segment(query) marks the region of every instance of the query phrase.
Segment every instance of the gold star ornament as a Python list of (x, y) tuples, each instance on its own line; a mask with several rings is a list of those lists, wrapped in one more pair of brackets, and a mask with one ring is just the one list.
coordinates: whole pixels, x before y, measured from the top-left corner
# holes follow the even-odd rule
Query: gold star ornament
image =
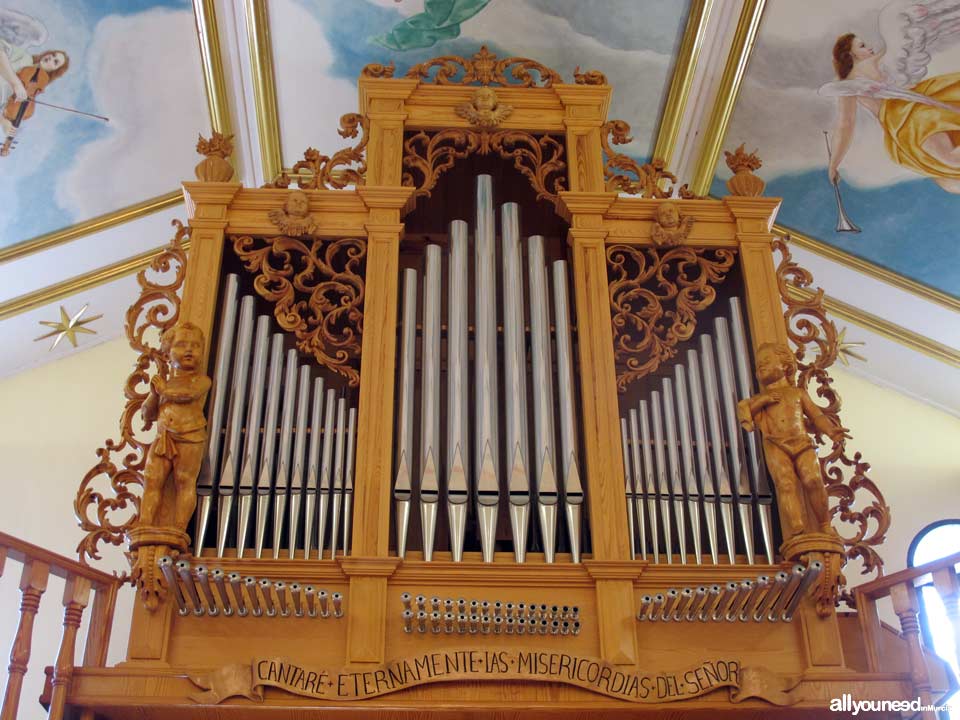
[(54, 350), (65, 336), (73, 346), (77, 348), (77, 334), (96, 334), (96, 331), (83, 326), (101, 318), (102, 314), (81, 319), (89, 305), (84, 305), (76, 314), (71, 317), (63, 306), (60, 306), (60, 313), (61, 317), (59, 321), (39, 321), (41, 325), (52, 328), (53, 330), (33, 340), (39, 341), (56, 336), (50, 351)]
[(867, 362), (867, 358), (852, 349), (852, 348), (865, 346), (865, 342), (849, 342), (845, 341), (845, 335), (848, 327), (844, 327), (840, 331), (837, 338), (837, 349), (838, 357), (844, 366), (849, 366), (850, 362), (849, 358), (854, 358), (863, 362)]

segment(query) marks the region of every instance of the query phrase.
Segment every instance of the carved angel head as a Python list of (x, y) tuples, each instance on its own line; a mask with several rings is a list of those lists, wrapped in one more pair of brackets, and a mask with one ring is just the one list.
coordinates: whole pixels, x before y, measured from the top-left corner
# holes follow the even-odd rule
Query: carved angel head
[(656, 219), (662, 228), (669, 230), (674, 229), (680, 226), (680, 213), (676, 204), (672, 202), (664, 202), (659, 205), (656, 212)]
[(284, 207), (286, 213), (289, 217), (302, 218), (307, 216), (309, 212), (309, 198), (306, 193), (300, 190), (291, 190), (288, 194)]

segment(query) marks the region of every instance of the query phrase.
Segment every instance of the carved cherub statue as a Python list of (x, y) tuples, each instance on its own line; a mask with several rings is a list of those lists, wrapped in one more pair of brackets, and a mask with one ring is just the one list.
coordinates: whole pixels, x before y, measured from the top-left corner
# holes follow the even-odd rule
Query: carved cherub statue
[(149, 394), (142, 408), (145, 431), (157, 421), (157, 434), (148, 451), (144, 471), (144, 490), (141, 503), (140, 524), (144, 526), (157, 526), (160, 503), (167, 480), (172, 475), (175, 491), (175, 501), (172, 526), (184, 532), (196, 506), (196, 482), (203, 458), (207, 433), (203, 409), (212, 380), (201, 372), (204, 338), (202, 330), (192, 323), (182, 322), (166, 330), (161, 337), (161, 350), (168, 360), (171, 370), (169, 379), (156, 374), (151, 378)]
[(268, 214), (269, 218), (280, 230), (283, 234), (293, 237), (299, 237), (313, 234), (317, 226), (317, 221), (309, 212), (309, 198), (303, 190), (290, 190), (287, 195), (283, 210), (272, 209)]
[(475, 92), (470, 102), (463, 103), (455, 108), (456, 113), (478, 127), (483, 128), (492, 128), (498, 125), (511, 114), (513, 110), (512, 106), (499, 104), (497, 96), (494, 90), (488, 87), (480, 87)]
[(796, 385), (797, 360), (787, 346), (776, 343), (764, 343), (757, 350), (757, 374), (761, 387), (760, 393), (739, 402), (737, 410), (738, 419), (745, 430), (751, 431), (758, 427), (763, 434), (763, 446), (768, 468), (775, 484), (784, 524), (784, 534), (787, 540), (807, 531), (805, 505), (809, 505), (815, 517), (818, 532), (833, 534), (824, 479), (813, 442), (807, 430), (808, 421), (817, 432), (828, 436), (835, 442), (841, 442), (849, 436), (846, 429), (834, 424), (814, 403), (806, 391)]
[(694, 217), (682, 217), (676, 203), (669, 201), (660, 203), (656, 211), (656, 218), (651, 231), (651, 238), (657, 246), (677, 246), (687, 239), (694, 223)]

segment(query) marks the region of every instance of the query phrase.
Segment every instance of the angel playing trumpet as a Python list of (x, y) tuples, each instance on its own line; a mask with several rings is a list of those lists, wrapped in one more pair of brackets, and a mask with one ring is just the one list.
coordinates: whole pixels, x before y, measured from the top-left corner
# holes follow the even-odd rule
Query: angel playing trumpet
[(960, 0), (898, 0), (882, 8), (878, 17), (880, 34), (885, 44), (880, 51), (871, 47), (854, 32), (845, 33), (836, 40), (832, 53), (837, 79), (819, 88), (819, 95), (837, 98), (838, 110), (828, 171), (831, 183), (838, 183), (840, 166), (853, 141), (858, 106), (875, 117), (883, 131), (886, 150), (894, 162), (908, 169), (931, 178), (946, 191), (960, 194), (960, 72), (926, 77), (933, 54), (960, 44)]

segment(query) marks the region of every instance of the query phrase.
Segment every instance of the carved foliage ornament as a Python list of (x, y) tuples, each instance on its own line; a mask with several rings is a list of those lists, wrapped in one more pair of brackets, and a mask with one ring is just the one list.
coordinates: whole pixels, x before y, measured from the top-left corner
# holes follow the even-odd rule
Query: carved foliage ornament
[(735, 251), (724, 249), (698, 249), (679, 247), (667, 250), (629, 245), (612, 245), (607, 248), (608, 275), (616, 360), (618, 365), (617, 385), (620, 392), (625, 392), (631, 383), (655, 371), (665, 361), (677, 355), (677, 343), (691, 339), (696, 328), (696, 314), (710, 306), (716, 297), (715, 285), (722, 283), (735, 260)]
[(518, 130), (502, 130), (494, 132), (454, 129), (449, 129), (429, 134), (422, 130), (404, 141), (403, 166), (409, 169), (403, 173), (402, 185), (417, 188), (413, 197), (424, 196), (429, 197), (440, 176), (458, 160), (478, 152), (482, 156), (496, 151), (503, 159), (513, 159), (515, 168), (526, 177), (537, 193), (537, 199), (546, 199), (556, 206), (559, 201), (559, 192), (564, 189), (566, 164), (563, 159), (564, 151), (562, 143), (547, 135), (537, 136)]
[(232, 240), (234, 250), (248, 272), (255, 273), (254, 287), (260, 296), (274, 304), (274, 315), (282, 329), (295, 333), (299, 350), (314, 357), (318, 363), (345, 377), (351, 387), (358, 387), (363, 315), (364, 286), (363, 267), (366, 254), (366, 243), (364, 239), (313, 240), (288, 237), (262, 238), (235, 236)]
[[(665, 169), (664, 160), (655, 159), (648, 163), (640, 164), (628, 156), (612, 149), (611, 144), (620, 145), (632, 142), (629, 123), (622, 120), (610, 120), (601, 127), (601, 142), (604, 158), (604, 173), (607, 191), (616, 191), (647, 198), (669, 198), (673, 196), (677, 178)], [(686, 184), (677, 189), (677, 195), (683, 199), (703, 199), (690, 191)], [(671, 184), (663, 187), (666, 180)]]
[(364, 116), (356, 113), (344, 114), (340, 119), (339, 136), (346, 138), (354, 138), (362, 132), (361, 140), (356, 146), (342, 149), (330, 156), (324, 155), (314, 148), (308, 148), (304, 154), (304, 159), (299, 161), (292, 166), (293, 178), (285, 172), (272, 183), (268, 183), (263, 187), (288, 188), (294, 181), (300, 189), (342, 189), (347, 186), (362, 184), (366, 169), (365, 149), (368, 141), (368, 121)]
[[(176, 233), (170, 244), (136, 277), (141, 290), (139, 298), (126, 312), (125, 329), (130, 346), (139, 354), (135, 367), (124, 384), (125, 406), (120, 418), (120, 442), (108, 438), (96, 452), (99, 460), (84, 476), (75, 498), (74, 509), (84, 536), (77, 548), (80, 562), (100, 559), (99, 547), (102, 542), (119, 546), (138, 519), (140, 503), (139, 489), (143, 484), (143, 472), (149, 443), (140, 440), (134, 430), (134, 419), (148, 396), (151, 375), (168, 376), (167, 360), (161, 350), (159, 340), (161, 334), (176, 323), (180, 308), (179, 292), (184, 280), (186, 265), (186, 244), (190, 229), (175, 219)], [(109, 483), (109, 494), (103, 491), (104, 479)], [(156, 337), (148, 342), (148, 334)], [(120, 457), (120, 466), (114, 461)]]
[(503, 86), (540, 87), (547, 88), (563, 82), (561, 76), (555, 71), (529, 58), (511, 57), (500, 60), (483, 45), (477, 54), (468, 59), (457, 56), (441, 56), (414, 66), (405, 74), (407, 78), (443, 85), (469, 85), (477, 83), (483, 86), (494, 84)]
[[(788, 337), (794, 348), (798, 364), (797, 385), (822, 401), (821, 410), (835, 425), (842, 426), (840, 419), (841, 398), (832, 386), (833, 382), (827, 370), (838, 358), (838, 333), (835, 324), (828, 318), (823, 306), (823, 290), (819, 289), (807, 299), (799, 299), (791, 292), (791, 288), (806, 289), (813, 281), (812, 275), (793, 261), (786, 242), (777, 238), (772, 245), (780, 255), (777, 276), (781, 299), (784, 303)], [(850, 456), (844, 444), (835, 443), (828, 452), (821, 451), (819, 458), (824, 474), (828, 495), (839, 500), (832, 513), (853, 529), (851, 534), (841, 534), (848, 559), (860, 558), (863, 562), (863, 574), (882, 574), (883, 561), (875, 548), (883, 542), (890, 523), (890, 510), (880, 490), (867, 475), (870, 468), (858, 451)], [(833, 598), (839, 590), (839, 597), (848, 603), (852, 602), (851, 593), (835, 588)]]

